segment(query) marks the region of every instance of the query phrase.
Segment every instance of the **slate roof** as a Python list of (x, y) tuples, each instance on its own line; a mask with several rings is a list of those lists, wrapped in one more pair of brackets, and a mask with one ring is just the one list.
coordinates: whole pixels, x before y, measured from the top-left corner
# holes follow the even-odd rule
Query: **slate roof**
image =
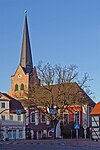
[(100, 102), (98, 102), (93, 109), (90, 114), (91, 115), (100, 115)]
[(31, 49), (29, 35), (28, 27), (27, 18), (27, 14), (25, 14), (24, 30), (23, 35), (22, 48), (21, 53), (20, 64), (24, 70), (26, 74), (27, 73), (31, 73), (33, 68), (33, 64), (32, 59)]

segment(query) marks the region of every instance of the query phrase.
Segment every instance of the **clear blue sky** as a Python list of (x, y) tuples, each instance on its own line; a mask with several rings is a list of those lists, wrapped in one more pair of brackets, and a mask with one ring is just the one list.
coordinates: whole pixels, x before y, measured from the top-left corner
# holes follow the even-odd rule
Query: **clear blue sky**
[(44, 63), (48, 62), (53, 65), (56, 64), (61, 64), (62, 66), (67, 65), (74, 64), (78, 66), (78, 70), (81, 78), (85, 72), (88, 72), (93, 80), (90, 84), (95, 97), (94, 101), (96, 102), (100, 101), (100, 0), (18, 0), (0, 0), (0, 92), (7, 92), (11, 87), (11, 77), (15, 72), (19, 64), (21, 49), (22, 39), (24, 20), (24, 10), (26, 9), (28, 12), (28, 17), (30, 36), (32, 51), (33, 61), (36, 66), (41, 59)]

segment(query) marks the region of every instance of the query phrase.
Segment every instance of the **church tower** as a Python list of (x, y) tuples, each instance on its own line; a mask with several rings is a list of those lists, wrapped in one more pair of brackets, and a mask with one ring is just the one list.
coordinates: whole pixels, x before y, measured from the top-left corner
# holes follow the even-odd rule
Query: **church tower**
[(22, 44), (21, 55), (20, 59), (20, 63), (14, 75), (11, 76), (11, 90), (9, 91), (9, 95), (14, 96), (12, 97), (18, 98), (20, 99), (25, 97), (26, 93), (28, 93), (33, 86), (38, 86), (40, 85), (40, 81), (37, 74), (36, 68), (35, 66), (33, 67), (32, 57), (31, 50), (29, 34), (28, 25), (27, 16), (27, 12), (25, 12), (24, 24), (24, 28)]

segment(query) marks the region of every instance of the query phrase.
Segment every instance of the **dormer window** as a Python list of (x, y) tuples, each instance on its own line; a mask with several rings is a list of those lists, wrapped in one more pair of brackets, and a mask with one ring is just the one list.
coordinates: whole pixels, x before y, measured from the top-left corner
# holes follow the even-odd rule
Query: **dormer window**
[(24, 84), (22, 82), (20, 89), (23, 90), (24, 90)]
[(15, 87), (15, 91), (18, 91), (18, 84), (16, 84)]

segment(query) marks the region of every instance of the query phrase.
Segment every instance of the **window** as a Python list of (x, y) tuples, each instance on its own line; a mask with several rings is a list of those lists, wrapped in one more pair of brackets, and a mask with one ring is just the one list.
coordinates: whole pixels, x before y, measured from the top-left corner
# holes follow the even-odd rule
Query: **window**
[(5, 108), (5, 103), (3, 101), (1, 104), (1, 108)]
[(13, 138), (17, 139), (16, 138), (16, 130), (13, 130)]
[(18, 84), (16, 84), (15, 87), (15, 91), (18, 91)]
[(75, 111), (75, 113), (74, 117), (75, 123), (80, 124), (80, 112), (79, 111)]
[(8, 130), (8, 138), (12, 138), (12, 130)]
[(5, 115), (2, 115), (1, 117), (3, 122), (5, 119)]
[(92, 119), (92, 126), (95, 127), (99, 127), (100, 121), (99, 120), (99, 116), (93, 116)]
[(42, 113), (42, 117), (41, 120), (42, 118), (42, 122), (45, 122), (45, 113)]
[(10, 120), (13, 121), (13, 115), (10, 115)]
[(20, 89), (23, 90), (24, 90), (24, 84), (22, 82)]
[(31, 122), (34, 123), (35, 123), (35, 113), (32, 113), (31, 116)]
[(21, 115), (17, 115), (17, 120), (20, 121), (21, 121)]
[(64, 124), (68, 123), (68, 115), (69, 114), (65, 113), (63, 115), (63, 122)]
[(22, 135), (22, 130), (19, 130), (19, 138), (20, 138), (24, 137)]

